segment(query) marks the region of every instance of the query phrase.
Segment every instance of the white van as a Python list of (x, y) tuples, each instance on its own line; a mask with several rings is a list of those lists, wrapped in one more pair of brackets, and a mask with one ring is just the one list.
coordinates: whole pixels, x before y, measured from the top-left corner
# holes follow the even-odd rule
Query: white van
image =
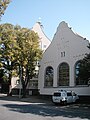
[(56, 90), (52, 96), (52, 99), (53, 103), (56, 103), (54, 104), (59, 103), (63, 104), (72, 103), (78, 101), (79, 99), (78, 95), (73, 91), (59, 90), (57, 92)]

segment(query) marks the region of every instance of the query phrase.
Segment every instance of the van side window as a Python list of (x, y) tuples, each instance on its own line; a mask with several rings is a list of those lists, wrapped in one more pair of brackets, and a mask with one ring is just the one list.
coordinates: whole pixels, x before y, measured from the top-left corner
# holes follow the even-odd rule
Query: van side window
[(71, 94), (74, 96), (78, 95), (74, 92)]
[(66, 96), (72, 96), (72, 93), (70, 92), (66, 94), (68, 95)]
[(61, 96), (61, 93), (54, 93), (54, 96)]

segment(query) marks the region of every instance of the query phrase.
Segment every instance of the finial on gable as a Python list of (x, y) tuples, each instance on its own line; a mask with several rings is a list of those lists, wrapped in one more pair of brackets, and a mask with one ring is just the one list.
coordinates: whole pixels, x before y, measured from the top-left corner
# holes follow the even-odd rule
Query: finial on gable
[(37, 23), (43, 28), (44, 28), (41, 22), (41, 17), (39, 17)]
[(40, 24), (41, 24), (41, 17), (39, 17), (37, 22)]

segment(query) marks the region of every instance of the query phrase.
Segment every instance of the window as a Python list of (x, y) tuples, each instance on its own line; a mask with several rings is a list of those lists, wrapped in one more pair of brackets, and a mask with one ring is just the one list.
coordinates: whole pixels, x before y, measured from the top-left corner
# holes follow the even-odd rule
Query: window
[(20, 80), (18, 80), (20, 79), (16, 80), (16, 85), (20, 84)]
[(44, 45), (43, 48), (46, 48), (47, 46), (48, 45)]
[(72, 94), (73, 93), (69, 92), (68, 91), (67, 96), (72, 96)]
[(61, 96), (61, 93), (54, 93), (54, 96)]
[(61, 57), (65, 57), (65, 51), (63, 52), (61, 52)]
[(76, 85), (87, 85), (88, 83), (87, 75), (86, 77), (84, 74), (86, 72), (87, 72), (84, 68), (83, 66), (85, 66), (81, 61), (81, 60), (77, 62), (76, 61), (75, 68), (75, 81)]
[(79, 76), (79, 64), (81, 63), (77, 62), (75, 68), (75, 75), (76, 81), (76, 85), (79, 85), (80, 81)]
[(30, 80), (29, 85), (29, 86), (34, 88), (38, 87), (38, 81), (36, 80)]
[(59, 75), (58, 86), (69, 86), (69, 65), (66, 63), (61, 63), (59, 66)]
[(53, 68), (50, 66), (46, 68), (45, 75), (45, 79), (44, 86), (47, 87), (52, 87), (53, 85), (53, 76), (54, 72), (53, 74)]

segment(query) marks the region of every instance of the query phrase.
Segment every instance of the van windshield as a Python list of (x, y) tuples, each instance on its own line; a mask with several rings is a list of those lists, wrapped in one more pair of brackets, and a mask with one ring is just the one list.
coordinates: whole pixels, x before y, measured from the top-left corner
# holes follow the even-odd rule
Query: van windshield
[(62, 92), (62, 97), (63, 97), (67, 96), (66, 92)]
[(54, 96), (61, 96), (61, 93), (54, 93)]

